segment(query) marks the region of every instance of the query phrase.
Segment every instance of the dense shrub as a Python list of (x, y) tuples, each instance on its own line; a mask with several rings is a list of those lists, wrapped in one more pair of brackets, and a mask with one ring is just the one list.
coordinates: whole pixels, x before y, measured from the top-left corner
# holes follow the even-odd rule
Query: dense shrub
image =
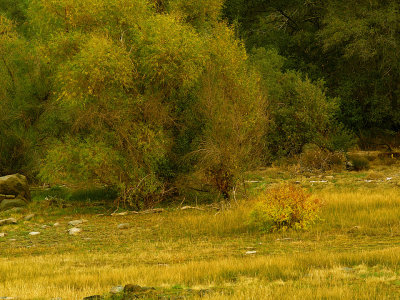
[(262, 194), (258, 199), (250, 214), (250, 224), (258, 228), (259, 230), (268, 232), (285, 231), (290, 228), (308, 230), (319, 218), (318, 213), (321, 207), (322, 203), (319, 199), (313, 197), (308, 193), (305, 192), (302, 188), (286, 184), (271, 189)]
[(369, 161), (367, 158), (360, 156), (355, 155), (349, 157), (350, 169), (357, 171), (366, 170), (368, 170), (370, 167)]
[(321, 148), (315, 145), (307, 145), (304, 149), (302, 153), (299, 157), (299, 161), (300, 167), (302, 171), (327, 171), (332, 169), (337, 170), (343, 169), (345, 165), (345, 157), (344, 153), (340, 152), (332, 152)]

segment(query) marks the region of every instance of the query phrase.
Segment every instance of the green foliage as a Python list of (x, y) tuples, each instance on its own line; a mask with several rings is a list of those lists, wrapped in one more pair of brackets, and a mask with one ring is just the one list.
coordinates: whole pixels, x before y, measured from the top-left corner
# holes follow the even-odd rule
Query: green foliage
[(247, 67), (246, 62), (247, 57), (243, 46), (234, 38), (233, 31), (223, 26), (214, 29), (215, 38), (207, 44), (212, 59), (208, 64), (202, 79), (199, 94), (199, 104), (198, 108), (201, 114), (204, 125), (202, 134), (198, 138), (195, 153), (199, 160), (197, 168), (205, 171), (205, 178), (220, 191), (225, 198), (229, 198), (230, 192), (243, 172), (258, 165), (261, 159), (262, 151), (262, 137), (265, 131), (266, 123), (266, 106), (265, 98), (259, 87), (259, 75)]
[(284, 64), (284, 69), (294, 69), (308, 75), (314, 81), (321, 77), (326, 81), (327, 95), (331, 97), (338, 97), (339, 113), (335, 116), (355, 133), (374, 130), (378, 128), (396, 132), (400, 131), (399, 98), (398, 86), (399, 78), (399, 13), (400, 9), (398, 1), (360, 1), (355, 5), (354, 1), (334, 0), (324, 1), (274, 0), (262, 1), (226, 0), (224, 13), (231, 23), (236, 24), (240, 35), (245, 40), (248, 49), (263, 47), (267, 49), (276, 48), (281, 55), (287, 58)]
[(349, 157), (349, 160), (351, 168), (352, 169), (356, 171), (367, 170), (370, 168), (369, 160), (366, 158), (362, 156), (357, 155), (353, 155)]
[(176, 182), (194, 174), (202, 181), (213, 184), (215, 188), (227, 197), (242, 171), (257, 165), (259, 161), (253, 157), (261, 147), (259, 141), (265, 126), (265, 100), (259, 88), (259, 75), (248, 68), (246, 51), (241, 43), (235, 39), (233, 30), (218, 21), (221, 2), (202, 3), (171, 1), (168, 7), (169, 13), (158, 13), (159, 6), (152, 6), (144, 1), (134, 1), (137, 5), (129, 4), (122, 0), (115, 0), (108, 6), (101, 0), (72, 1), (56, 0), (49, 1), (35, 0), (30, 7), (30, 18), (37, 37), (47, 42), (39, 48), (54, 74), (52, 78), (53, 97), (39, 120), (45, 134), (47, 152), (42, 162), (39, 177), (45, 181), (59, 184), (86, 182), (93, 185), (102, 184), (116, 187), (122, 199), (137, 207), (151, 206), (176, 189)]
[(299, 157), (299, 162), (301, 170), (306, 171), (321, 171), (336, 170), (340, 170), (344, 169), (345, 165), (345, 156), (343, 152), (332, 152), (328, 150), (322, 149), (315, 145), (310, 144), (305, 146), (302, 152)]
[(16, 26), (14, 22), (0, 15), (0, 133), (0, 174), (4, 174), (22, 171), (27, 175), (31, 177), (35, 172), (37, 148), (39, 142), (39, 135), (35, 128), (42, 102), (47, 98), (48, 90), (46, 86), (47, 80), (43, 78), (45, 73), (42, 60), (38, 56), (35, 48), (31, 49), (27, 41), (17, 33)]
[(309, 229), (318, 219), (319, 221), (318, 213), (322, 205), (321, 201), (313, 197), (300, 188), (292, 185), (282, 185), (268, 190), (259, 197), (249, 216), (251, 225), (257, 227), (259, 230), (268, 232), (285, 231), (289, 229), (304, 230)]
[(307, 76), (304, 80), (300, 73), (291, 71), (283, 72), (281, 69), (284, 63), (284, 59), (278, 55), (276, 51), (260, 48), (253, 50), (251, 58), (252, 65), (259, 70), (262, 75), (262, 84), (269, 96), (270, 123), (266, 137), (266, 144), (269, 154), (274, 158), (299, 154), (302, 150), (304, 145), (311, 143), (317, 144), (322, 147), (327, 147), (337, 149), (336, 147), (344, 147), (349, 140), (351, 145), (352, 136), (343, 130), (337, 134), (332, 134), (339, 125), (334, 118), (338, 108), (337, 99), (327, 97), (325, 91), (324, 84), (322, 81), (312, 82)]
[(223, 4), (223, 0), (200, 0), (202, 1), (194, 0), (169, 0), (169, 9), (171, 13), (177, 14), (181, 16), (186, 22), (192, 25), (196, 28), (200, 30), (209, 29), (211, 25), (216, 24), (220, 17)]

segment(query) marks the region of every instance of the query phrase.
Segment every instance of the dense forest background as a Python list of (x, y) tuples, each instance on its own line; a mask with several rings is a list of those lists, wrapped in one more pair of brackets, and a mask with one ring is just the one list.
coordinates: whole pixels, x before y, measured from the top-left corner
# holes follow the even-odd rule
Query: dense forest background
[(42, 0), (0, 0), (0, 175), (21, 172), (33, 181), (56, 184), (99, 185), (114, 187), (121, 198), (139, 207), (149, 206), (173, 195), (186, 195), (192, 191), (215, 192), (228, 199), (246, 171), (281, 160), (297, 159), (310, 147), (325, 155), (344, 153), (351, 147), (372, 148), (384, 145), (390, 150), (400, 141), (400, 5), (398, 1), (290, 0)]

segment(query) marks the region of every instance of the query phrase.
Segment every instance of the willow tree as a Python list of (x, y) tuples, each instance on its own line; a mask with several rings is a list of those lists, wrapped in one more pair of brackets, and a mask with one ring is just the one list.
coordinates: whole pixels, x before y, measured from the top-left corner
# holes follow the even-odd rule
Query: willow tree
[[(117, 187), (122, 198), (139, 207), (152, 205), (170, 193), (179, 191), (176, 182), (184, 174), (192, 173), (212, 174), (212, 183), (223, 195), (228, 196), (236, 175), (253, 164), (248, 163), (255, 150), (262, 127), (258, 127), (265, 114), (258, 109), (264, 105), (264, 100), (258, 89), (258, 75), (248, 69), (246, 52), (231, 30), (217, 16), (222, 5), (218, 0), (210, 13), (191, 15), (186, 6), (199, 4), (172, 2), (165, 6), (169, 13), (143, 0), (115, 0), (111, 1), (95, 0), (76, 1), (56, 0), (34, 0), (30, 8), (30, 19), (39, 47), (53, 72), (52, 83), (53, 93), (51, 102), (41, 117), (48, 134), (47, 151), (40, 172), (42, 180), (59, 183), (68, 182), (111, 185)], [(226, 186), (219, 184), (225, 177), (230, 179)], [(206, 181), (210, 181), (210, 176), (199, 176)], [(228, 174), (221, 177), (219, 169)]]

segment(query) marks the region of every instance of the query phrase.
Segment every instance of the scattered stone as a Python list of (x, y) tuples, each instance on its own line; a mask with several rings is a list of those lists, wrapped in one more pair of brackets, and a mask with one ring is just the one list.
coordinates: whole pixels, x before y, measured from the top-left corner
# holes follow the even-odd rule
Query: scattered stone
[(104, 299), (104, 297), (99, 295), (92, 295), (94, 296), (89, 296), (82, 299), (84, 300), (99, 300)]
[(18, 298), (12, 297), (0, 297), (0, 299), (9, 300), (15, 300)]
[(137, 293), (143, 292), (151, 290), (155, 290), (155, 288), (143, 287), (142, 287), (138, 285), (128, 284), (129, 285), (125, 285), (123, 292), (128, 294)]
[(322, 180), (318, 181), (310, 181), (310, 183), (325, 183), (329, 182), (325, 180)]
[(391, 181), (393, 179), (391, 177), (387, 177), (386, 179), (387, 181)]
[(257, 251), (248, 251), (244, 254), (249, 255), (253, 255), (257, 253)]
[(249, 250), (254, 250), (257, 248), (253, 247), (247, 247), (244, 249)]
[(33, 236), (40, 235), (40, 232), (30, 232), (29, 235)]
[(0, 211), (4, 211), (9, 210), (13, 208), (26, 206), (27, 204), (28, 203), (24, 200), (20, 198), (16, 198), (14, 199), (5, 199), (1, 201), (0, 207)]
[(116, 213), (112, 213), (111, 216), (124, 216), (128, 215), (128, 212), (126, 211), (124, 212)]
[(124, 287), (122, 286), (114, 286), (116, 287), (112, 287), (110, 291), (111, 294), (116, 294), (124, 292)]
[(16, 241), (16, 239), (9, 239), (10, 242), (12, 242)]
[(5, 233), (0, 233), (0, 237), (4, 237), (8, 234)]
[(57, 222), (52, 225), (55, 227), (61, 226), (60, 225), (60, 223)]
[(82, 231), (82, 230), (81, 228), (77, 228), (75, 227), (70, 229), (69, 228), (68, 233), (71, 235), (76, 235)]
[(81, 219), (79, 220), (74, 220), (69, 222), (68, 224), (72, 226), (76, 226), (81, 224), (85, 222), (87, 222), (87, 220)]
[(35, 214), (30, 214), (26, 216), (25, 215), (24, 220), (28, 221), (32, 219), (34, 216), (35, 218)]
[(14, 218), (10, 218), (6, 219), (0, 220), (0, 226), (12, 224), (17, 224), (17, 220)]
[(122, 230), (123, 229), (129, 229), (130, 225), (129, 223), (121, 223), (123, 224), (119, 224), (117, 227), (117, 228)]
[[(28, 183), (26, 177), (20, 174), (13, 174), (15, 175), (10, 175), (2, 177), (0, 177), (0, 194), (5, 195), (10, 195), (20, 199), (27, 203), (31, 200), (31, 196)], [(5, 201), (2, 199), (0, 201), (2, 205), (2, 200)]]
[(334, 179), (334, 176), (325, 176), (326, 179)]
[(190, 206), (185, 206), (181, 208), (181, 210), (185, 210), (192, 209), (202, 211), (204, 211), (204, 209), (202, 208)]
[(41, 228), (44, 229), (48, 228), (50, 226), (46, 225), (42, 225)]

